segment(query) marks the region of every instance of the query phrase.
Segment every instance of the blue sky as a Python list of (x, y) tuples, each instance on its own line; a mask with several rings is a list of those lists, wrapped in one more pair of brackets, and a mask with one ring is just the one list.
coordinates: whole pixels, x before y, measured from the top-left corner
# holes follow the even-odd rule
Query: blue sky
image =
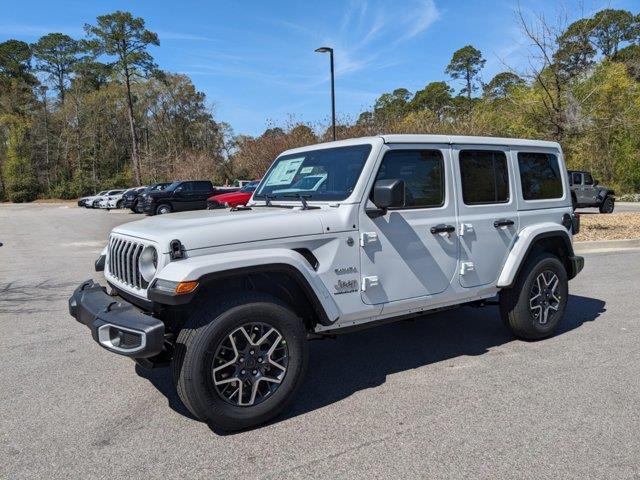
[[(79, 38), (83, 35), (82, 24), (94, 22), (96, 16), (116, 10), (127, 10), (145, 19), (148, 28), (159, 34), (161, 46), (150, 50), (160, 67), (166, 70), (188, 74), (199, 90), (205, 92), (217, 119), (231, 124), (236, 133), (259, 135), (271, 122), (282, 124), (293, 115), (293, 120), (323, 124), (329, 123), (329, 56), (313, 52), (315, 48), (325, 45), (334, 47), (336, 54), (336, 90), (338, 118), (355, 118), (360, 111), (371, 106), (380, 94), (402, 86), (414, 92), (431, 81), (447, 80), (444, 70), (455, 50), (469, 43), (480, 49), (487, 60), (482, 76), (486, 82), (507, 65), (524, 68), (526, 45), (516, 23), (516, 1), (468, 2), (459, 0), (335, 1), (208, 1), (66, 1), (34, 0), (22, 2), (0, 0), (0, 42), (14, 37), (31, 43), (45, 33), (60, 31)], [(608, 6), (638, 11), (638, 0), (578, 1), (521, 0), (520, 5), (525, 12), (543, 14), (553, 21), (561, 14), (572, 20)], [(452, 81), (457, 91), (462, 86)]]

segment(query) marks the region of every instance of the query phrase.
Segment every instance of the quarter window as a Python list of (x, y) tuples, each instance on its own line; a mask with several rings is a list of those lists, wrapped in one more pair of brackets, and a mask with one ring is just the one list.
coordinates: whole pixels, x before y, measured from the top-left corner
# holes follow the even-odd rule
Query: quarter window
[(587, 185), (593, 185), (593, 179), (590, 173), (585, 173), (584, 176), (584, 184)]
[(518, 152), (518, 160), (523, 198), (526, 200), (538, 200), (562, 198), (563, 192), (562, 179), (558, 162), (557, 156), (549, 153), (531, 152)]
[(387, 179), (402, 179), (405, 183), (405, 208), (422, 208), (443, 206), (444, 202), (444, 169), (442, 153), (438, 150), (393, 150), (386, 153), (384, 157), (375, 181)]
[(194, 190), (199, 191), (208, 191), (212, 189), (211, 183), (206, 181), (198, 181), (194, 182)]
[(572, 184), (575, 185), (581, 185), (582, 181), (582, 174), (580, 173), (572, 173)]
[(468, 205), (502, 203), (509, 202), (509, 186), (507, 160), (504, 151), (478, 150), (460, 150), (459, 157), (462, 191), (464, 203)]

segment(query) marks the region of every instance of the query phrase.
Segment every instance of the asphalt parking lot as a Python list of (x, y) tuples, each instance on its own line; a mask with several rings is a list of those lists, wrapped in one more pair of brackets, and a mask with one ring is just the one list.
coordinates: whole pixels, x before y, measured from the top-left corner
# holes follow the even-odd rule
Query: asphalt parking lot
[(287, 413), (267, 426), (226, 436), (191, 418), (173, 391), (166, 368), (145, 372), (128, 359), (108, 353), (93, 342), (86, 328), (67, 315), (67, 298), (82, 280), (99, 277), (92, 268), (112, 226), (140, 218), (126, 212), (91, 211), (63, 204), (28, 205), (0, 205), (0, 325), (0, 362), (3, 380), (0, 395), (0, 478), (489, 478), (640, 478), (640, 294), (640, 251), (587, 254), (585, 270), (570, 285), (571, 298), (560, 334), (536, 344), (513, 340), (500, 323), (495, 306), (482, 309), (465, 308), (312, 343), (310, 366), (305, 384)]

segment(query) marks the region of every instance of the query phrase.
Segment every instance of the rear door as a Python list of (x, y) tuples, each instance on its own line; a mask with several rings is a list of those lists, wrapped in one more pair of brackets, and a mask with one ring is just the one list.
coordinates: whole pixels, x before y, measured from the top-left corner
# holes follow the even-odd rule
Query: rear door
[(452, 150), (457, 183), (456, 194), (458, 198), (458, 221), (457, 230), (460, 237), (460, 264), (458, 272), (461, 286), (466, 287), (473, 287), (490, 284), (496, 281), (517, 234), (519, 221), (515, 196), (514, 173), (510, 167), (510, 151), (509, 147), (479, 145), (454, 145)]
[(575, 198), (577, 203), (582, 203), (583, 199), (582, 173), (578, 172), (571, 172), (571, 179), (572, 191), (574, 192)]
[[(395, 145), (391, 144), (384, 153), (376, 175), (370, 182), (370, 192), (376, 180), (399, 179), (405, 181), (406, 195), (405, 207), (391, 209), (383, 216), (371, 218), (363, 210), (360, 217), (361, 285), (362, 299), (365, 304), (380, 304), (436, 295), (446, 290), (455, 274), (458, 257), (458, 240), (455, 231), (455, 204), (449, 145)], [(385, 311), (396, 307), (385, 306)], [(447, 226), (454, 231), (445, 232)], [(397, 307), (403, 307), (404, 302)]]

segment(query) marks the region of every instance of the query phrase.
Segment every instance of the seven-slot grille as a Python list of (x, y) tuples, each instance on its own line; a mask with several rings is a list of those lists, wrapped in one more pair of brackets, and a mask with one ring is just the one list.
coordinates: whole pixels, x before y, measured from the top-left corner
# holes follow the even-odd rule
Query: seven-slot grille
[(143, 289), (147, 288), (148, 284), (142, 277), (139, 269), (138, 262), (145, 245), (141, 243), (114, 236), (111, 236), (109, 243), (109, 250), (108, 265), (109, 273), (123, 283), (134, 288)]

